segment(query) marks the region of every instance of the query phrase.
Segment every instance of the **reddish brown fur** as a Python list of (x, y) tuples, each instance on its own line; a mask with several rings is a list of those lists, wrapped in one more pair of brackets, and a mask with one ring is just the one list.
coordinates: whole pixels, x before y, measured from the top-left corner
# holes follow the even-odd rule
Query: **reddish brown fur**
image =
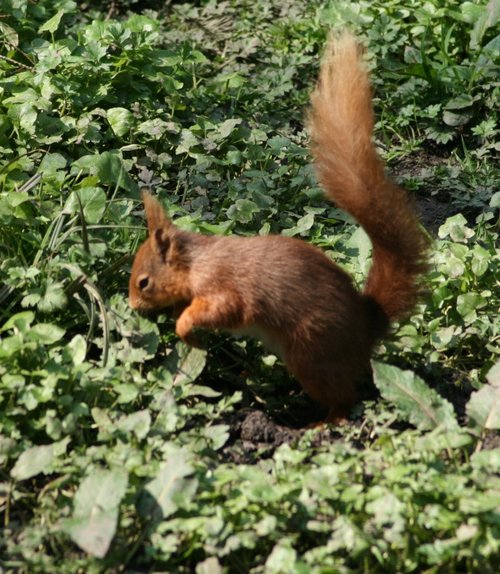
[(309, 121), (318, 176), (329, 198), (357, 218), (373, 241), (374, 259), (363, 294), (356, 291), (349, 276), (318, 249), (299, 240), (278, 236), (242, 238), (234, 237), (212, 237), (180, 231), (169, 220), (158, 201), (146, 193), (144, 197), (149, 236), (136, 255), (130, 279), (130, 303), (133, 308), (143, 310), (175, 305), (181, 312), (176, 324), (176, 332), (186, 343), (197, 344), (192, 332), (195, 328), (220, 329), (257, 336), (283, 359), (289, 370), (312, 397), (330, 407), (329, 422), (343, 420), (357, 399), (355, 380), (369, 368), (369, 360), (375, 341), (386, 333), (390, 320), (411, 312), (419, 293), (417, 280), (425, 268), (426, 241), (404, 192), (385, 177), (382, 164), (371, 141), (373, 121), (369, 80), (354, 38), (346, 33), (332, 42), (322, 68), (318, 85), (311, 98), (312, 106)]

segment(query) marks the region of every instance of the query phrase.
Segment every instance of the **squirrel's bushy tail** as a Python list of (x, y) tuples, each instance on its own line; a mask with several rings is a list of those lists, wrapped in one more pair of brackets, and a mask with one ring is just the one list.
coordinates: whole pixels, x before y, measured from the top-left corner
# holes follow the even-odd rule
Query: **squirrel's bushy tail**
[(372, 141), (372, 134), (374, 121), (369, 76), (363, 61), (361, 48), (352, 34), (345, 32), (330, 41), (321, 69), (318, 85), (312, 95), (309, 125), (312, 141), (312, 150), (318, 177), (328, 197), (357, 220), (370, 237), (373, 247), (373, 263), (367, 278), (364, 295), (375, 300), (389, 320), (401, 318), (411, 312), (420, 294), (419, 279), (427, 268), (428, 241), (404, 191), (386, 177), (383, 163), (379, 157)]

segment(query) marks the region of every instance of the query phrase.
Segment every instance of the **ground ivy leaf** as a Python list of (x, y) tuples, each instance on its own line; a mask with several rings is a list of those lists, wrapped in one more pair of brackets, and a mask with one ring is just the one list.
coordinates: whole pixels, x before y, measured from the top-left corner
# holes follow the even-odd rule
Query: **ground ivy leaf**
[(196, 567), (196, 574), (223, 574), (223, 570), (221, 565), (219, 561), (216, 557), (212, 556), (203, 561), (198, 563)]
[(297, 553), (293, 548), (290, 540), (285, 539), (276, 544), (266, 560), (265, 567), (265, 571), (269, 574), (278, 574), (284, 572), (298, 572), (297, 563)]
[(458, 296), (456, 306), (457, 310), (464, 319), (466, 320), (473, 316), (474, 311), (477, 309), (485, 306), (487, 302), (485, 298), (479, 293), (470, 292)]
[(179, 144), (174, 152), (177, 154), (189, 153), (192, 147), (196, 146), (198, 143), (198, 139), (191, 131), (187, 129), (182, 129), (181, 136)]
[(214, 425), (208, 427), (204, 429), (203, 434), (206, 439), (210, 442), (211, 447), (215, 450), (219, 450), (226, 443), (229, 438), (230, 434), (228, 425)]
[(441, 425), (450, 430), (456, 430), (458, 426), (452, 405), (435, 391), (427, 386), (421, 378), (411, 371), (404, 371), (396, 367), (372, 361), (374, 377), (374, 382), (384, 398), (390, 401), (397, 407), (403, 418), (422, 430), (430, 430)]
[(58, 171), (62, 170), (66, 167), (67, 161), (61, 154), (55, 153), (49, 153), (44, 156), (41, 162), (39, 168), (39, 172), (45, 175), (55, 175)]
[(128, 191), (132, 192), (137, 191), (137, 185), (127, 172), (122, 159), (117, 153), (111, 152), (104, 152), (97, 158), (96, 166), (98, 170), (98, 174), (101, 181), (106, 184), (116, 185)]
[(500, 387), (500, 360), (498, 360), (495, 364), (488, 372), (486, 376), (486, 377), (488, 381), (491, 385), (496, 387)]
[(72, 518), (64, 522), (62, 528), (78, 546), (88, 553), (99, 558), (104, 558), (115, 535), (118, 517), (119, 505), (126, 491), (128, 480), (127, 471), (120, 469), (106, 470), (98, 469), (84, 479), (75, 495), (74, 502), (74, 508)]

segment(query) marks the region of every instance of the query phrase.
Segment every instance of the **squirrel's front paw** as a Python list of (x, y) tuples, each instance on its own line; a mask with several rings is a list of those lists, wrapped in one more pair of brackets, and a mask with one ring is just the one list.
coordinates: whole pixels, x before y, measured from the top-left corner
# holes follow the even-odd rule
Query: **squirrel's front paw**
[(203, 348), (197, 336), (193, 333), (194, 325), (193, 321), (189, 313), (183, 312), (179, 318), (176, 322), (176, 333), (183, 342), (194, 347)]

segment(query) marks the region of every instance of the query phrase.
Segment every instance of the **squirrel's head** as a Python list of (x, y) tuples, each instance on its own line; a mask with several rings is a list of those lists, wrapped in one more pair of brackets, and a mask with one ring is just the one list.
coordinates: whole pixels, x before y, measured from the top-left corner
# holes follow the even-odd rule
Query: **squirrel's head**
[(136, 254), (132, 267), (129, 285), (129, 304), (134, 309), (144, 311), (163, 308), (174, 304), (180, 301), (188, 301), (191, 297), (189, 287), (189, 264), (188, 255), (185, 245), (187, 238), (187, 234), (178, 229), (167, 216), (160, 202), (148, 193), (143, 193), (143, 198), (148, 228), (148, 238), (140, 247)]

